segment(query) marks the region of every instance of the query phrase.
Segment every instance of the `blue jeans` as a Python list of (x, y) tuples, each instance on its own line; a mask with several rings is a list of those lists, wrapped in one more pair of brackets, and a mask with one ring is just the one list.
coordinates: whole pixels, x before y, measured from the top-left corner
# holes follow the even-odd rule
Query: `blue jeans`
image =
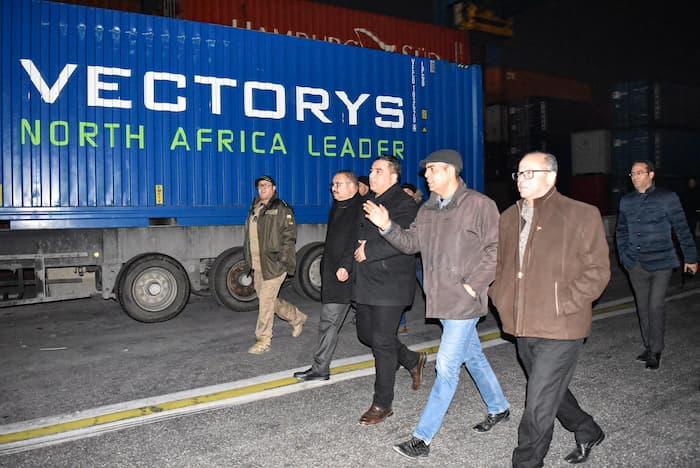
[(509, 404), (502, 390), (497, 378), (483, 353), (476, 326), (479, 318), (465, 320), (441, 320), (443, 331), (436, 364), (437, 376), (426, 405), (413, 435), (429, 444), (440, 428), (445, 415), (456, 391), (459, 381), (461, 366), (465, 364), (477, 387), (487, 407), (488, 413), (497, 414), (509, 409)]

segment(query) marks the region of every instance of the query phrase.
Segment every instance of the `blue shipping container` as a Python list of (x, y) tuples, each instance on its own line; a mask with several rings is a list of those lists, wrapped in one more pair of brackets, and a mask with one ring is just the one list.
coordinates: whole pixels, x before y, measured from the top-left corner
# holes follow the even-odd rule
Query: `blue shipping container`
[(325, 223), (331, 200), (328, 185), (335, 170), (347, 168), (366, 175), (375, 156), (392, 153), (404, 162), (404, 181), (419, 182), (418, 161), (437, 148), (453, 147), (465, 155), (464, 176), (472, 187), (483, 191), (483, 147), (481, 69), (442, 62), (214, 25), (33, 0), (0, 1), (2, 59), (0, 63), (0, 105), (3, 110), (0, 137), (0, 220), (12, 229), (148, 226), (152, 218), (171, 218), (181, 226), (243, 223), (254, 192), (253, 180), (264, 173), (276, 177), (280, 196), (294, 206), (299, 223)]
[(635, 160), (650, 160), (655, 164), (657, 177), (661, 176), (670, 177), (688, 177), (700, 174), (700, 154), (698, 150), (700, 146), (700, 132), (694, 131), (642, 128), (622, 130), (614, 131), (612, 137), (612, 168), (614, 176), (625, 177), (630, 171), (632, 164)]
[(651, 126), (700, 129), (700, 89), (680, 85), (643, 80), (617, 83), (612, 87), (611, 98), (613, 114), (613, 125), (617, 128), (644, 127)]

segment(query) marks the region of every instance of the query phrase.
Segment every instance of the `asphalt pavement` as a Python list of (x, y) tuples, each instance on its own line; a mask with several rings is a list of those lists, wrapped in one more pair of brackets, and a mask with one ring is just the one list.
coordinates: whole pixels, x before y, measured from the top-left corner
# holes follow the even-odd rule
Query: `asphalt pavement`
[[(166, 323), (145, 325), (130, 320), (114, 302), (95, 299), (0, 309), (0, 466), (16, 467), (81, 466), (188, 466), (448, 466), (507, 467), (515, 443), (524, 400), (525, 379), (512, 343), (497, 339), (496, 322), (491, 314), (480, 324), (487, 355), (512, 405), (512, 418), (485, 435), (478, 435), (469, 428), (484, 417), (485, 408), (468, 374), (464, 371), (458, 392), (427, 460), (406, 460), (392, 450), (391, 445), (406, 439), (420, 416), (434, 378), (434, 362), (427, 364), (425, 385), (418, 391), (410, 391), (410, 376), (404, 369), (398, 372), (393, 416), (376, 427), (360, 427), (356, 421), (371, 403), (373, 378), (369, 351), (357, 341), (351, 319), (342, 330), (332, 378), (328, 383), (298, 383), (289, 378), (294, 370), (307, 367), (316, 338), (319, 306), (288, 291), (284, 294), (312, 315), (301, 338), (291, 338), (291, 327), (277, 319), (271, 352), (259, 357), (245, 353), (252, 342), (256, 313), (236, 314), (218, 306), (209, 298), (194, 298), (182, 315)], [(615, 268), (612, 281), (599, 301), (591, 336), (583, 349), (571, 387), (583, 408), (594, 416), (608, 436), (593, 452), (587, 466), (696, 467), (700, 458), (700, 367), (698, 360), (700, 345), (700, 277), (681, 285), (681, 274), (674, 275), (667, 306), (667, 342), (659, 371), (647, 371), (634, 357), (643, 349), (626, 278)], [(423, 319), (423, 299), (417, 296), (403, 340), (414, 347), (434, 351), (441, 329)], [(562, 459), (574, 447), (573, 437), (557, 423), (546, 466), (569, 466)], [(23, 440), (12, 442), (8, 434)]]

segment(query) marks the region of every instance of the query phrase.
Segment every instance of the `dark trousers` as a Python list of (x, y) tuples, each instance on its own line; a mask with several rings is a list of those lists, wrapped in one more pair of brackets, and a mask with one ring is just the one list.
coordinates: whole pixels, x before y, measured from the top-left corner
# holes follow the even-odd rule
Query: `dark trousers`
[(518, 446), (513, 452), (512, 461), (514, 467), (541, 467), (550, 445), (552, 437), (555, 416), (567, 430), (574, 432), (576, 443), (585, 443), (595, 440), (599, 435), (601, 430), (592, 417), (581, 409), (568, 387), (574, 372), (579, 352), (584, 340), (558, 340), (535, 338), (517, 337), (517, 350), (527, 376), (526, 404), (518, 430)]
[(312, 365), (312, 370), (317, 373), (327, 375), (330, 371), (330, 363), (338, 341), (338, 335), (350, 308), (350, 304), (327, 303), (322, 306), (321, 315), (319, 325), (319, 339), (318, 344), (314, 353), (314, 361)]
[(409, 370), (418, 366), (419, 354), (408, 349), (397, 337), (397, 329), (400, 318), (405, 306), (377, 306), (361, 304), (357, 304), (356, 308), (357, 324), (357, 333), (360, 341), (371, 348), (375, 359), (375, 368), (376, 372), (373, 403), (383, 408), (391, 407), (394, 395), (395, 374), (397, 369), (397, 363)]
[(661, 353), (664, 347), (665, 320), (664, 307), (665, 298), (673, 269), (668, 269), (651, 272), (645, 269), (637, 262), (632, 269), (628, 270), (630, 281), (635, 297), (642, 338), (645, 347), (653, 353)]

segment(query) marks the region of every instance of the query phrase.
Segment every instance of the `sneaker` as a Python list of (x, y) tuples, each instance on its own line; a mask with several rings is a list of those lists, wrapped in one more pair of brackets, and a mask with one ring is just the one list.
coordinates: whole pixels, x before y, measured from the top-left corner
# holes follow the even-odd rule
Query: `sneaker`
[(411, 439), (407, 441), (393, 446), (393, 449), (400, 454), (408, 458), (415, 459), (421, 457), (426, 457), (429, 455), (430, 449), (429, 445), (422, 440), (415, 437), (411, 437)]
[(494, 414), (488, 414), (485, 420), (476, 425), (472, 428), (475, 432), (480, 433), (484, 433), (489, 431), (498, 423), (502, 421), (508, 421), (510, 413), (508, 408), (506, 410), (500, 413)]
[(257, 355), (265, 353), (269, 351), (271, 347), (271, 343), (268, 341), (264, 341), (258, 340), (254, 345), (248, 349), (248, 353)]
[(292, 336), (293, 337), (299, 337), (302, 332), (305, 323), (308, 318), (308, 316), (304, 314), (301, 314), (302, 318), (301, 319), (297, 324), (293, 325)]
[(404, 326), (399, 327), (398, 332), (398, 334), (408, 334), (408, 330), (407, 326), (403, 325)]

